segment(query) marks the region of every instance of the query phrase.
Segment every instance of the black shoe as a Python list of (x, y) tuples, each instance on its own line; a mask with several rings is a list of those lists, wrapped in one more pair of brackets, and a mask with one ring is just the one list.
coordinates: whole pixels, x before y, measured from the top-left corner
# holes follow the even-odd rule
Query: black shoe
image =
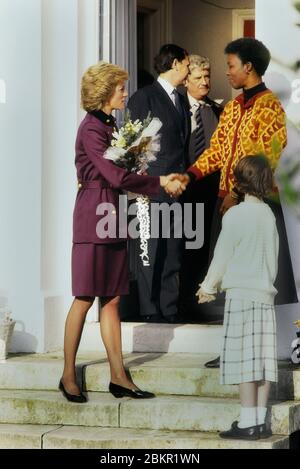
[(151, 323), (163, 323), (167, 321), (161, 316), (162, 315), (156, 314), (154, 315), (144, 316), (143, 318), (144, 322)]
[(234, 421), (232, 424), (231, 429), (227, 431), (219, 432), (219, 436), (224, 439), (232, 439), (253, 440), (251, 441), (260, 439), (260, 433), (259, 426), (255, 426), (244, 428), (243, 429), (238, 427), (238, 421)]
[(166, 316), (164, 317), (164, 321), (171, 324), (181, 324), (182, 322), (182, 320), (179, 315), (172, 315), (170, 316)]
[(126, 397), (130, 397), (138, 399), (143, 399), (154, 398), (155, 394), (137, 389), (129, 389), (115, 384), (111, 382), (110, 381), (109, 387), (109, 391), (114, 397), (119, 398)]
[(272, 436), (272, 432), (270, 428), (267, 428), (266, 424), (264, 423), (265, 424), (258, 425), (260, 434), (260, 438), (263, 439), (268, 438)]
[(205, 362), (205, 367), (208, 368), (219, 368), (220, 366), (220, 356), (218, 357), (217, 358), (206, 363)]
[(61, 379), (59, 383), (59, 389), (63, 394), (65, 398), (69, 401), (77, 403), (83, 403), (87, 402), (87, 398), (81, 393), (78, 395), (69, 394), (64, 387), (64, 386)]

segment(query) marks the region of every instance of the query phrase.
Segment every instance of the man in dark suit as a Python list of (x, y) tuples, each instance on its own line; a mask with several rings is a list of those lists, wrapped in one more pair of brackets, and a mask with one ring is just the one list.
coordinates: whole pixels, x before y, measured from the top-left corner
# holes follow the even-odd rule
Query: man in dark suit
[[(176, 45), (170, 44), (163, 46), (155, 60), (155, 67), (159, 77), (154, 83), (139, 90), (130, 98), (128, 105), (132, 120), (146, 118), (150, 111), (151, 116), (159, 118), (162, 122), (160, 148), (156, 161), (152, 162), (147, 171), (148, 175), (166, 175), (172, 173), (182, 173), (189, 163), (188, 158), (188, 150), (190, 131), (190, 122), (189, 111), (182, 96), (178, 92), (176, 88), (183, 83), (189, 72), (189, 59), (187, 51)], [(131, 269), (138, 291), (140, 316), (147, 322), (169, 322), (173, 323), (177, 321), (179, 285), (179, 272), (181, 263), (182, 245), (182, 239), (176, 239), (172, 234), (174, 221), (179, 221), (173, 219), (171, 223), (171, 235), (168, 239), (161, 237), (148, 239), (148, 246), (150, 261), (150, 266), (143, 266), (140, 256), (139, 240), (130, 240), (129, 245)], [(172, 204), (174, 200), (161, 191), (158, 197), (151, 199), (151, 202)]]
[[(219, 170), (200, 181), (195, 181), (188, 186), (183, 198), (184, 202), (193, 204), (193, 221), (195, 217), (196, 203), (204, 203), (204, 243), (201, 249), (193, 250), (185, 249), (180, 276), (180, 310), (184, 319), (188, 320), (211, 319), (218, 310), (208, 304), (198, 305), (195, 293), (199, 283), (204, 277), (207, 272), (210, 254), (211, 227), (213, 214), (217, 199), (220, 175)], [(189, 149), (189, 164), (193, 164), (204, 150), (209, 147), (211, 137), (218, 124), (219, 117), (223, 109), (222, 106), (208, 97), (210, 90), (210, 63), (208, 58), (197, 55), (190, 55), (190, 72), (185, 82), (185, 90), (183, 94), (186, 104), (190, 108), (191, 130), (191, 135)]]

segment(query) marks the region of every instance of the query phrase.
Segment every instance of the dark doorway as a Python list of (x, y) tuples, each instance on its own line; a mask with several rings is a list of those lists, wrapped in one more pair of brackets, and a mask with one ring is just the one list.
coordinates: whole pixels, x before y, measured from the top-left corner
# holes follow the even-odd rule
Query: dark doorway
[(149, 66), (151, 59), (149, 56), (149, 46), (148, 48), (149, 40), (149, 22), (152, 12), (148, 10), (144, 9), (138, 9), (137, 14), (137, 62), (138, 70), (137, 74), (138, 78), (138, 88), (141, 88), (150, 84), (154, 81), (154, 77), (151, 72)]

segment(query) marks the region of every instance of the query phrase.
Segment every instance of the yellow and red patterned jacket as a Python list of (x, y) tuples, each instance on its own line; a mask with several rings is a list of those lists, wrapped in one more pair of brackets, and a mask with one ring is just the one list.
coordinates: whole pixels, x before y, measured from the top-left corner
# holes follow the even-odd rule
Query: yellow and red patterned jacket
[(219, 196), (224, 197), (233, 189), (234, 185), (233, 171), (239, 160), (247, 155), (263, 154), (269, 159), (272, 169), (275, 170), (282, 151), (287, 142), (286, 123), (285, 113), (280, 102), (272, 92), (268, 89), (255, 95), (244, 104), (244, 94), (240, 95), (226, 105), (221, 115), (219, 124), (211, 139), (210, 146), (187, 171), (195, 175), (198, 180), (220, 169), (221, 173)]

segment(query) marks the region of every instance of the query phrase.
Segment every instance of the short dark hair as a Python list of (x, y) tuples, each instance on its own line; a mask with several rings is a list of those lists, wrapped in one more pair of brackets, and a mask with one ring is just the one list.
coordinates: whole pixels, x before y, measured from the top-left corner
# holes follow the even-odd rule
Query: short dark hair
[(255, 196), (261, 199), (271, 192), (274, 186), (272, 169), (268, 160), (264, 155), (247, 155), (240, 160), (234, 170), (234, 176), (236, 181), (237, 189), (242, 193)]
[(263, 76), (268, 68), (271, 58), (270, 52), (264, 44), (260, 41), (256, 39), (252, 38), (241, 38), (231, 42), (226, 46), (225, 50), (225, 54), (235, 54), (239, 57), (243, 64), (250, 62), (252, 63), (253, 67), (259, 76)]
[(158, 74), (160, 74), (171, 70), (173, 62), (176, 58), (180, 63), (189, 55), (186, 50), (174, 44), (167, 44), (162, 46), (160, 50), (158, 55), (154, 58), (154, 67)]

